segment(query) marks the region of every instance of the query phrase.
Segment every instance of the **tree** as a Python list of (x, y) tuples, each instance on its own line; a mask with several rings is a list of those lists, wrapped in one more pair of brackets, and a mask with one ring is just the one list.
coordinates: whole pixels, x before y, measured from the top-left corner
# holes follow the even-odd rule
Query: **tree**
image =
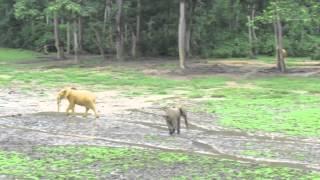
[[(106, 46), (110, 47), (108, 48), (114, 50), (114, 40), (113, 36), (114, 32), (114, 28), (113, 27), (114, 25), (112, 21), (113, 13), (113, 4), (112, 0), (106, 0), (105, 5), (104, 15), (103, 28), (103, 33), (106, 37), (105, 36), (106, 41), (105, 46)], [(107, 27), (108, 24), (108, 32), (106, 31)]]
[[(77, 18), (78, 24), (78, 34), (77, 32), (79, 39), (81, 36), (84, 40), (78, 40), (79, 44), (79, 50), (81, 53), (81, 48), (80, 43), (90, 42), (92, 45), (88, 46), (82, 46), (88, 50), (95, 53), (100, 53), (100, 55), (104, 58), (105, 58), (105, 54), (106, 48), (108, 42), (106, 37), (104, 36), (108, 36), (106, 31), (107, 25), (111, 25), (108, 21), (111, 15), (111, 9), (106, 12), (106, 7), (102, 6), (101, 1), (99, 0), (82, 0), (81, 5), (81, 9), (78, 16), (81, 16), (81, 28), (80, 27), (79, 24), (79, 17)], [(83, 29), (83, 33), (79, 32), (81, 30), (79, 29)], [(107, 0), (108, 3), (111, 0)], [(107, 7), (109, 4), (106, 4)]]
[(281, 72), (286, 72), (286, 65), (282, 51), (284, 47), (283, 42), (283, 23), (286, 22), (295, 21), (295, 22), (299, 21), (303, 22), (304, 21), (309, 21), (310, 19), (309, 14), (306, 9), (305, 5), (302, 1), (286, 0), (272, 0), (264, 12), (259, 18), (260, 21), (266, 23), (272, 23), (274, 28), (275, 44), (275, 48), (277, 63), (277, 69)]
[(67, 28), (66, 30), (67, 44), (67, 48), (66, 46), (67, 49), (66, 50), (67, 54), (71, 54), (71, 26), (70, 22), (67, 22), (67, 26), (66, 24)]
[(80, 14), (81, 10), (81, 6), (78, 2), (74, 2), (71, 0), (56, 0), (54, 1), (49, 3), (47, 10), (48, 13), (52, 13), (54, 17), (54, 33), (55, 45), (57, 49), (57, 58), (60, 59), (64, 58), (64, 53), (63, 55), (64, 50), (63, 46), (61, 46), (60, 42), (59, 23), (59, 17), (64, 15), (68, 15), (69, 19), (68, 20), (73, 22), (73, 34), (74, 42), (73, 46), (74, 50), (74, 56), (75, 62), (78, 62), (79, 60), (78, 52), (79, 48), (78, 43), (79, 45), (78, 38), (78, 27), (77, 18)]
[(280, 16), (278, 11), (276, 11), (275, 14), (274, 20), (273, 25), (274, 23), (275, 40), (276, 44), (275, 48), (276, 50), (277, 64), (277, 68), (282, 72), (286, 72), (286, 64), (284, 59), (283, 46), (283, 29)]
[(257, 43), (256, 29), (255, 22), (256, 6), (256, 2), (254, 1), (252, 1), (248, 3), (248, 13), (247, 17), (248, 23), (247, 22), (248, 30), (248, 38), (250, 47), (249, 52), (249, 57), (253, 59), (256, 58), (257, 53), (258, 54), (256, 45)]
[(95, 42), (100, 52), (100, 54), (105, 60), (105, 51), (104, 53), (105, 49), (103, 43), (103, 41), (101, 35), (99, 31), (96, 27), (93, 26), (92, 28), (95, 35)]
[(197, 1), (198, 0), (189, 0), (187, 8), (188, 12), (186, 16), (186, 46), (186, 56), (187, 58), (191, 56), (191, 42), (192, 34), (193, 20), (193, 16), (195, 9)]
[[(181, 66), (185, 66), (189, 56), (212, 57), (226, 58), (231, 57), (246, 57), (250, 51), (252, 57), (257, 54), (270, 55), (274, 54), (276, 49), (281, 49), (281, 41), (290, 56), (311, 56), (318, 60), (320, 39), (319, 0), (261, 0), (257, 1), (251, 0), (194, 0), (174, 1), (170, 0), (152, 1), (135, 0), (129, 1), (115, 0), (16, 0), (0, 0), (0, 46), (33, 49), (38, 49), (46, 44), (55, 44), (59, 46), (66, 44), (66, 53), (73, 53), (76, 46), (89, 53), (112, 54), (117, 53), (117, 59), (123, 59), (125, 49), (130, 50), (130, 54), (134, 57), (143, 56), (177, 56), (181, 57)], [(281, 64), (281, 56), (277, 56), (278, 69), (285, 69), (285, 64)], [(180, 16), (177, 8), (181, 5), (183, 10), (184, 16)], [(57, 54), (59, 58), (63, 56), (62, 46)], [(185, 41), (185, 46), (181, 44), (179, 48), (179, 41)], [(186, 35), (177, 33), (178, 28), (181, 33)], [(74, 41), (75, 34), (78, 41)], [(77, 27), (73, 24), (77, 21)]]
[(137, 4), (136, 21), (136, 26), (135, 33), (133, 30), (132, 35), (132, 55), (135, 59), (137, 56), (137, 51), (139, 51), (140, 35), (141, 19), (141, 0), (137, 0)]
[(185, 64), (186, 56), (186, 0), (180, 0), (180, 10), (179, 27), (178, 33), (179, 55), (179, 62), (181, 70), (186, 68), (186, 62)]
[(59, 25), (59, 20), (57, 12), (55, 12), (54, 15), (54, 35), (55, 45), (57, 52), (57, 59), (59, 59), (60, 60), (65, 58), (64, 55), (64, 50), (63, 46), (61, 46), (60, 38)]
[(75, 17), (73, 24), (73, 36), (74, 42), (73, 44), (74, 58), (75, 63), (78, 63), (79, 61), (79, 37), (78, 39), (79, 35), (78, 31), (79, 25), (78, 27), (78, 22)]
[(122, 11), (123, 7), (123, 0), (116, 0), (117, 7), (116, 24), (116, 30), (117, 28), (116, 35), (116, 53), (117, 53), (116, 57), (118, 61), (122, 61), (123, 59), (124, 40), (123, 29), (123, 15)]
[[(48, 5), (48, 1), (32, 0), (27, 1), (23, 0), (17, 0), (13, 6), (14, 17), (18, 20), (22, 21), (23, 28), (21, 28), (24, 38), (19, 37), (23, 40), (23, 44), (19, 45), (22, 46), (27, 45), (25, 47), (40, 50), (45, 45), (52, 39), (52, 32), (47, 32), (52, 26), (44, 22), (47, 18), (46, 14), (44, 10)], [(16, 24), (11, 26), (11, 28), (15, 28), (16, 25), (18, 29), (19, 28)], [(17, 36), (17, 32), (14, 32), (16, 35)], [(0, 2), (2, 6), (3, 3)]]

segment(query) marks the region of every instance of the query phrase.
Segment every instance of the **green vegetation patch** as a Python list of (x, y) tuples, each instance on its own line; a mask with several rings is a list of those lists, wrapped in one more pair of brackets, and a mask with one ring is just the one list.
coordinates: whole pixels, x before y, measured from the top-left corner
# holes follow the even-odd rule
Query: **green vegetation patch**
[(18, 49), (0, 48), (0, 63), (13, 63), (22, 62), (28, 60), (33, 60), (35, 59), (38, 54), (39, 56), (39, 54), (33, 51), (24, 50)]
[(276, 78), (268, 78), (252, 79), (238, 84), (249, 83), (253, 84), (257, 87), (251, 88), (235, 88), (225, 87), (215, 91), (214, 94), (225, 97), (221, 100), (215, 100), (217, 99), (208, 100), (206, 105), (209, 112), (214, 112), (218, 114), (220, 118), (219, 123), (224, 126), (238, 128), (251, 131), (255, 131), (280, 132), (291, 135), (310, 136), (320, 136), (320, 120), (319, 122), (320, 113), (319, 109), (320, 105), (320, 99), (318, 94), (315, 94), (320, 88), (319, 80), (314, 78), (297, 78), (280, 77)]
[(159, 174), (159, 178), (167, 176), (174, 177), (174, 179), (183, 179), (183, 177), (195, 179), (208, 179), (225, 177), (232, 178), (247, 178), (252, 179), (253, 177), (266, 178), (294, 178), (309, 179), (320, 178), (320, 174), (312, 171), (289, 168), (283, 167), (242, 163), (217, 157), (213, 157), (183, 153), (144, 150), (138, 149), (99, 147), (93, 147), (83, 146), (79, 147), (73, 146), (59, 146), (55, 147), (41, 147), (35, 148), (29, 153), (25, 153), (11, 152), (0, 150), (0, 174), (10, 177), (26, 179), (96, 179), (107, 178), (111, 172), (115, 172), (125, 175), (131, 171), (140, 172), (134, 175), (141, 175), (148, 172), (151, 177), (155, 174)]
[(136, 96), (146, 94), (167, 94), (171, 90), (179, 88), (196, 89), (206, 89), (221, 84), (225, 82), (224, 78), (199, 78), (188, 81), (180, 80), (176, 80), (144, 75), (143, 73), (127, 69), (118, 70), (117, 68), (105, 70), (98, 70), (94, 68), (77, 68), (73, 67), (58, 69), (50, 69), (46, 70), (32, 69), (33, 70), (10, 67), (0, 68), (0, 87), (11, 83), (22, 86), (28, 86), (32, 83), (38, 85), (47, 87), (68, 86), (75, 84), (92, 86), (99, 89), (120, 88), (123, 90), (130, 87), (130, 93), (129, 90), (126, 94)]
[(275, 152), (269, 151), (253, 150), (244, 150), (246, 151), (242, 151), (241, 154), (248, 156), (250, 156), (259, 158), (263, 157), (261, 158), (268, 158), (277, 157), (277, 153)]
[(12, 81), (16, 81), (23, 82), (27, 83), (32, 82), (41, 86), (52, 87), (63, 86), (67, 86), (71, 84), (87, 85), (102, 89), (118, 87), (124, 88), (128, 87), (133, 88), (142, 94), (141, 91), (146, 93), (149, 92), (160, 94), (164, 91), (171, 88), (175, 87), (176, 84), (181, 82), (174, 80), (162, 80), (161, 78), (144, 76), (143, 73), (126, 71), (122, 72), (110, 71), (97, 71), (93, 69), (65, 68), (67, 69), (40, 70), (28, 71), (15, 71), (8, 74), (12, 76)]

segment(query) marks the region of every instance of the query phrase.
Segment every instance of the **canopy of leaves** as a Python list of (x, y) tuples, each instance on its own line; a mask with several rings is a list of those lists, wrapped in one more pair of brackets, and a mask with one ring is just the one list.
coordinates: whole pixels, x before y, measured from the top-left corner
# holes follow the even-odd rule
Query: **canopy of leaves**
[[(291, 56), (312, 56), (319, 54), (320, 16), (320, 2), (316, 0), (263, 0), (259, 1), (247, 0), (200, 0), (196, 1), (188, 0), (188, 3), (194, 2), (194, 12), (190, 18), (192, 55), (206, 57), (241, 57), (248, 56), (249, 49), (248, 34), (248, 25), (253, 26), (258, 39), (255, 45), (258, 52), (264, 55), (272, 55), (274, 51), (274, 42), (272, 22), (275, 16), (279, 16), (284, 26), (284, 45)], [(56, 0), (52, 1), (46, 0), (0, 0), (0, 46), (32, 49), (36, 50), (41, 46), (52, 41), (52, 23), (53, 13), (58, 13), (61, 31), (60, 38), (64, 43), (66, 40), (65, 25), (81, 15), (83, 22), (83, 48), (90, 53), (99, 53), (92, 28), (98, 30), (102, 37), (107, 53), (114, 53), (116, 28), (115, 23), (115, 18), (117, 10), (115, 0)], [(141, 0), (141, 12), (137, 7), (137, 0), (123, 2), (124, 21), (125, 51), (129, 56), (132, 43), (132, 35), (136, 30), (137, 14), (141, 15), (141, 22), (139, 46), (140, 54), (148, 56), (177, 56), (177, 35), (179, 12), (179, 1), (166, 0), (156, 1)], [(247, 17), (254, 6), (256, 18), (254, 22), (248, 22)]]

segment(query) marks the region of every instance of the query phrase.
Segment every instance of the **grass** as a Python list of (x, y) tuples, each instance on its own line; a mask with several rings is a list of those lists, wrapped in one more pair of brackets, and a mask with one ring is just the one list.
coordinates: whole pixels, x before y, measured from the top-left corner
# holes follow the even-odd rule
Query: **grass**
[(221, 117), (220, 124), (226, 127), (232, 127), (252, 131), (282, 132), (289, 135), (308, 136), (313, 136), (315, 137), (320, 135), (319, 129), (320, 125), (319, 116), (320, 118), (320, 111), (318, 111), (320, 104), (320, 100), (317, 93), (320, 87), (317, 78), (304, 78), (278, 77), (276, 78), (257, 78), (241, 82), (239, 85), (249, 83), (256, 86), (253, 88), (231, 88), (225, 87), (216, 91), (215, 94), (224, 96), (224, 100), (208, 100), (206, 105), (208, 111), (216, 112)]
[(267, 151), (251, 150), (246, 150), (240, 153), (242, 154), (242, 155), (255, 157), (260, 158), (269, 158), (276, 157), (277, 155), (271, 151)]
[[(290, 57), (290, 56), (286, 58), (285, 59), (287, 63), (294, 62), (309, 61), (310, 61), (310, 58), (306, 59), (306, 57)], [(275, 61), (275, 56), (259, 56), (257, 59), (257, 60), (269, 63), (274, 63)]]
[[(276, 60), (274, 56), (259, 56), (255, 59), (249, 59), (248, 61), (248, 58), (237, 58), (219, 59), (210, 59), (209, 62), (213, 62), (216, 60), (233, 61), (246, 61), (260, 63), (262, 62), (268, 64), (275, 64)], [(303, 57), (289, 57), (285, 58), (285, 59), (287, 67), (297, 67), (302, 66), (304, 65), (300, 63), (307, 62), (312, 62), (316, 63), (320, 62), (316, 60), (312, 60), (308, 57), (309, 58)]]
[(24, 61), (29, 60), (33, 60), (39, 54), (32, 51), (24, 50), (21, 49), (21, 50), (5, 48), (0, 48), (0, 62), (3, 63), (15, 63)]
[[(185, 93), (178, 95), (190, 99), (202, 100), (202, 107), (208, 112), (217, 114), (219, 118), (218, 124), (226, 127), (237, 128), (246, 131), (254, 131), (275, 132), (297, 136), (303, 136), (320, 137), (320, 111), (318, 110), (320, 106), (320, 84), (318, 78), (310, 77), (294, 77), (282, 76), (254, 77), (250, 79), (241, 79), (221, 76), (199, 77), (187, 80), (177, 80), (151, 76), (147, 76), (135, 69), (107, 66), (109, 67), (104, 69), (98, 68), (88, 68), (72, 67), (48, 69), (38, 69), (27, 67), (23, 67), (16, 65), (2, 65), (0, 68), (0, 87), (11, 86), (18, 86), (24, 88), (30, 89), (30, 86), (39, 86), (52, 88), (61, 87), (68, 85), (85, 86), (102, 90), (117, 88), (129, 96), (139, 96), (149, 94), (165, 95), (180, 91)], [(16, 50), (0, 49), (0, 54), (5, 54), (13, 61), (18, 60), (18, 57), (24, 57), (26, 61), (31, 56), (15, 56), (12, 54), (19, 54), (20, 50), (14, 53)], [(227, 85), (231, 80), (236, 86)], [(1, 58), (0, 63), (10, 61)], [(262, 57), (262, 61), (267, 60), (272, 58)], [(29, 52), (25, 54), (33, 54)]]
[(251, 164), (228, 160), (217, 157), (212, 157), (183, 153), (152, 151), (136, 149), (80, 146), (82, 147), (68, 146), (57, 146), (53, 147), (39, 147), (32, 149), (30, 153), (9, 152), (0, 150), (0, 174), (5, 175), (9, 177), (21, 179), (102, 179), (112, 172), (117, 172), (121, 174), (127, 174), (131, 171), (136, 172), (143, 172), (155, 176), (153, 173), (158, 173), (159, 178), (169, 172), (171, 179), (218, 179), (224, 177), (228, 179), (251, 179), (255, 177), (258, 179), (293, 179), (313, 179), (320, 178), (320, 174), (312, 171), (289, 168), (277, 166)]
[(152, 76), (145, 76), (143, 73), (128, 69), (114, 67), (114, 68), (101, 71), (94, 68), (83, 68), (73, 67), (49, 69), (43, 69), (39, 70), (35, 69), (30, 70), (28, 69), (9, 66), (2, 66), (0, 69), (0, 86), (8, 85), (10, 84), (24, 86), (29, 86), (30, 84), (34, 84), (47, 87), (59, 87), (74, 84), (89, 86), (103, 89), (118, 88), (129, 88), (132, 90), (127, 94), (132, 95), (155, 94), (167, 94), (167, 92), (178, 87), (182, 87), (201, 88), (206, 89), (213, 85), (223, 83), (225, 79), (219, 78), (200, 78), (192, 80), (188, 82), (180, 80), (165, 79)]
[(103, 72), (92, 69), (67, 68), (63, 69), (37, 70), (30, 71), (20, 70), (19, 69), (10, 71), (4, 68), (0, 68), (0, 84), (10, 84), (8, 83), (27, 85), (31, 83), (47, 87), (60, 87), (72, 84), (74, 84), (99, 87), (104, 89), (109, 88), (113, 88), (120, 87), (125, 88), (127, 87), (140, 89), (144, 89), (145, 92), (149, 91), (153, 93), (163, 93), (163, 90), (169, 89), (175, 87), (177, 81), (173, 80), (168, 80), (164, 81), (160, 78), (154, 77), (147, 77), (142, 74), (143, 73), (126, 71), (122, 72), (112, 71), (103, 71)]

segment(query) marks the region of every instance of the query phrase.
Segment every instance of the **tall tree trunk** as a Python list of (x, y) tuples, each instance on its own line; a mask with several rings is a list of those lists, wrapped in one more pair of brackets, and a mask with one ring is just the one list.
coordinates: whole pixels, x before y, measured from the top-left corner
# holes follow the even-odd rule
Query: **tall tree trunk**
[(254, 3), (252, 7), (251, 17), (252, 23), (252, 28), (251, 26), (252, 30), (251, 29), (252, 33), (253, 43), (254, 55), (257, 56), (258, 54), (258, 48), (256, 47), (258, 40), (256, 35), (255, 26), (255, 16), (256, 6)]
[(253, 47), (252, 28), (251, 20), (250, 16), (247, 16), (248, 24), (248, 37), (250, 49), (249, 50), (249, 56), (252, 60), (253, 59), (255, 58), (254, 53)]
[(116, 25), (117, 29), (116, 40), (116, 49), (117, 55), (116, 57), (118, 61), (122, 61), (123, 59), (123, 47), (124, 43), (123, 30), (122, 13), (123, 4), (123, 0), (116, 0), (117, 6), (118, 8), (116, 18)]
[(277, 66), (278, 67), (279, 67), (278, 62), (279, 64), (278, 57), (278, 49), (277, 51), (278, 47), (278, 36), (277, 38), (278, 35), (277, 30), (278, 32), (277, 27), (276, 20), (274, 20), (273, 23), (274, 30), (274, 34), (275, 42), (274, 40), (275, 44), (274, 43), (275, 47), (275, 55)]
[(136, 36), (134, 32), (133, 31), (131, 36), (132, 38), (132, 45), (131, 54), (134, 59), (136, 56), (136, 50), (137, 40)]
[(190, 25), (187, 25), (186, 32), (186, 37), (185, 44), (186, 42), (185, 48), (186, 46), (186, 57), (188, 58), (192, 56), (191, 51), (191, 30), (189, 26)]
[(57, 13), (54, 13), (54, 32), (55, 46), (57, 50), (57, 59), (62, 60), (60, 59), (64, 59), (63, 49), (61, 48), (59, 36), (59, 22)]
[(239, 31), (238, 30), (240, 26), (239, 24), (240, 18), (241, 13), (240, 2), (239, 0), (234, 0), (236, 1), (231, 1), (233, 4), (233, 9), (232, 7), (234, 14), (234, 21), (233, 28), (231, 28), (235, 31)]
[(255, 19), (255, 4), (250, 4), (252, 5), (248, 5), (249, 15), (247, 16), (248, 26), (248, 37), (250, 49), (249, 50), (249, 57), (252, 59), (256, 58), (257, 52), (256, 44), (257, 40), (257, 36), (256, 38), (254, 23)]
[(105, 60), (105, 56), (103, 44), (102, 40), (101, 35), (98, 30), (94, 27), (92, 28), (95, 34), (95, 41), (98, 48), (100, 52), (100, 54)]
[(71, 27), (70, 22), (67, 22), (67, 31), (66, 29), (67, 33), (66, 31), (67, 41), (67, 54), (71, 54)]
[(31, 36), (34, 37), (35, 33), (35, 28), (34, 27), (35, 25), (33, 20), (31, 18), (30, 28), (31, 32)]
[(113, 50), (114, 46), (113, 34), (114, 34), (113, 30), (111, 14), (112, 6), (112, 0), (106, 0), (105, 2), (106, 4), (104, 16), (104, 23), (103, 36), (105, 36), (107, 29), (107, 22), (109, 22), (108, 35), (104, 38), (106, 38), (106, 40), (105, 42), (110, 44), (106, 44), (106, 47), (108, 47)]
[(140, 34), (141, 18), (141, 0), (137, 0), (137, 7), (136, 24), (136, 30), (135, 35), (133, 32), (132, 37), (132, 55), (135, 59), (137, 56), (137, 51), (139, 51)]
[(126, 22), (124, 25), (124, 43), (127, 44), (128, 43), (129, 31), (128, 25)]
[(83, 20), (81, 16), (79, 16), (78, 19), (78, 27), (79, 25), (78, 30), (78, 41), (79, 53), (82, 53), (83, 49)]
[(49, 25), (50, 23), (49, 15), (46, 15), (46, 24)]
[(74, 50), (74, 59), (75, 63), (78, 63), (79, 61), (79, 46), (78, 41), (79, 43), (78, 38), (78, 22), (75, 20), (74, 19), (73, 26), (73, 32), (74, 42), (73, 46)]
[(179, 27), (178, 35), (179, 53), (179, 62), (181, 70), (186, 68), (186, 61), (185, 63), (186, 57), (186, 42), (185, 44), (186, 38), (186, 4), (186, 0), (180, 0), (180, 10)]
[(193, 16), (196, 5), (197, 0), (189, 0), (188, 13), (186, 16), (186, 47), (186, 56), (187, 58), (191, 56), (192, 56), (191, 49), (191, 38), (192, 34), (193, 20)]
[(281, 21), (279, 15), (276, 15), (275, 21), (274, 24), (275, 34), (276, 44), (276, 48), (277, 66), (278, 70), (282, 72), (286, 72), (286, 65), (284, 60), (284, 56), (282, 52), (283, 46), (283, 41), (282, 28)]
[(107, 20), (108, 22), (108, 18), (110, 15), (110, 10), (111, 12), (110, 8), (109, 3), (110, 0), (106, 0), (105, 3), (104, 19), (103, 24), (103, 34), (105, 34), (106, 30)]

